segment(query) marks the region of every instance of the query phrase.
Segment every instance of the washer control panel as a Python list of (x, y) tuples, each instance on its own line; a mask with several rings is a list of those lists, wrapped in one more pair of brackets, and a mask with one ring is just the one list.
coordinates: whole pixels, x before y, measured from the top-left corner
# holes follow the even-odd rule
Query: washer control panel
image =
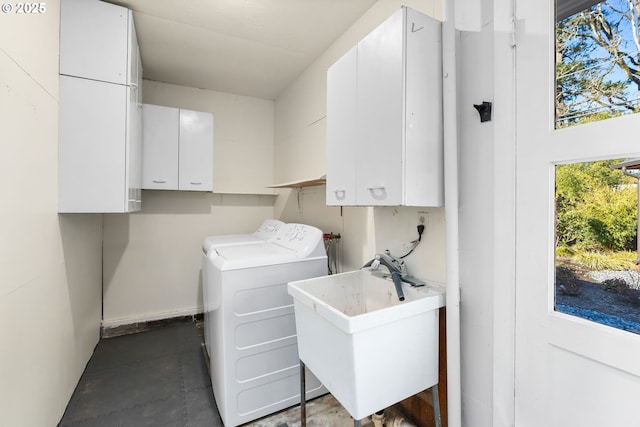
[(271, 238), (275, 236), (281, 229), (285, 225), (282, 221), (271, 219), (267, 219), (263, 223), (254, 234), (255, 236), (260, 237), (266, 240)]
[[(274, 241), (279, 245), (294, 251), (298, 253), (299, 257), (305, 257), (311, 254), (315, 251), (319, 254), (327, 255), (324, 249), (323, 232), (315, 227), (303, 224), (290, 223), (283, 226)], [(321, 248), (321, 253), (319, 252)]]

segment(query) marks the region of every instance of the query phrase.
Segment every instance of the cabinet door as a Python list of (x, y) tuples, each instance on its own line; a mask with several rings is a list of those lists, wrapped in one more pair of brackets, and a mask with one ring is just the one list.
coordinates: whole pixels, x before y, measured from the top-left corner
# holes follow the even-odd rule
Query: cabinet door
[(59, 212), (127, 212), (126, 155), (126, 135), (127, 93), (129, 88), (125, 86), (66, 76), (60, 76), (59, 143)]
[(211, 113), (193, 111), (180, 109), (179, 162), (179, 190), (206, 191), (212, 191), (213, 167), (213, 139), (214, 121)]
[(142, 121), (143, 125), (143, 159), (142, 164), (143, 178), (142, 189), (155, 189), (178, 190), (178, 160), (179, 152), (178, 148), (179, 132), (179, 109), (168, 107), (144, 104)]
[(95, 0), (62, 0), (60, 7), (60, 74), (67, 75), (120, 84), (127, 84), (128, 72), (128, 41), (129, 11), (123, 7)]
[(132, 123), (130, 131), (132, 138), (130, 144), (131, 162), (129, 166), (129, 211), (137, 211), (141, 209), (142, 201), (142, 194), (143, 176), (142, 167), (143, 155), (142, 157), (143, 143), (142, 90), (141, 82), (142, 80), (142, 65), (138, 48), (136, 43), (135, 48), (138, 53), (136, 56), (136, 80), (137, 84), (129, 86), (130, 90), (129, 111), (130, 123)]
[(357, 95), (356, 91), (357, 83), (357, 49), (355, 46), (327, 70), (327, 155), (326, 200), (327, 205), (356, 205), (356, 160), (358, 155), (356, 129)]
[(128, 85), (127, 110), (127, 119), (126, 158), (126, 176), (128, 212), (141, 210), (142, 167), (142, 122), (141, 111), (138, 107), (137, 96), (137, 90)]
[(403, 7), (366, 36), (357, 46), (358, 54), (357, 91), (358, 95), (357, 125), (359, 142), (357, 168), (358, 173), (356, 198), (358, 205), (401, 205), (402, 199), (403, 119), (404, 107), (403, 50)]
[(441, 23), (414, 10), (407, 8), (407, 20), (405, 28), (406, 38), (405, 76), (406, 80), (405, 117), (404, 199), (403, 203), (410, 206), (442, 206), (444, 202), (443, 169), (443, 130), (442, 95)]
[(141, 62), (140, 57), (140, 53), (135, 28), (132, 11), (128, 9), (128, 34), (127, 57), (127, 70), (128, 74), (127, 79), (127, 84), (131, 85), (137, 88), (142, 79), (142, 70), (140, 66)]

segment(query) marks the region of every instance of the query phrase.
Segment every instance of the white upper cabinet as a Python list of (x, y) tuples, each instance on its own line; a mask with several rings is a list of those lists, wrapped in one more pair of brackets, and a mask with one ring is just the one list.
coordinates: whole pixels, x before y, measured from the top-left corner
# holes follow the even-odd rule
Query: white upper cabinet
[(61, 4), (60, 59), (60, 74), (68, 75), (124, 85), (137, 82), (136, 60), (137, 46), (133, 24), (132, 12), (124, 7), (95, 0), (62, 0)]
[(414, 10), (403, 7), (386, 20), (328, 69), (327, 80), (327, 205), (398, 206), (443, 206), (442, 81), (441, 40), (441, 23)]
[(142, 156), (141, 91), (142, 67), (131, 10), (119, 6), (94, 0), (61, 0), (60, 53), (59, 174), (58, 212), (98, 213), (103, 212), (133, 212), (141, 209)]
[(194, 111), (155, 105), (143, 104), (143, 189), (152, 189), (204, 191), (212, 191), (213, 185), (213, 132), (214, 122), (212, 113)]

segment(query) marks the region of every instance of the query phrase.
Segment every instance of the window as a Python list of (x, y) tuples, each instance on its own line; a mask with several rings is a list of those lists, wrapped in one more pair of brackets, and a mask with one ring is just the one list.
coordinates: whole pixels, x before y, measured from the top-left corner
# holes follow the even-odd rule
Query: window
[(556, 166), (555, 191), (555, 231), (556, 241), (555, 263), (556, 267), (555, 286), (555, 310), (621, 329), (640, 334), (640, 274), (638, 270), (638, 173), (640, 169), (640, 158), (625, 161), (617, 160), (575, 163)]
[(561, 128), (637, 112), (640, 87), (640, 59), (638, 46), (640, 46), (640, 0), (610, 0), (599, 2), (592, 0), (557, 0), (556, 9), (556, 37), (555, 50), (556, 72), (555, 109), (556, 114), (555, 127)]

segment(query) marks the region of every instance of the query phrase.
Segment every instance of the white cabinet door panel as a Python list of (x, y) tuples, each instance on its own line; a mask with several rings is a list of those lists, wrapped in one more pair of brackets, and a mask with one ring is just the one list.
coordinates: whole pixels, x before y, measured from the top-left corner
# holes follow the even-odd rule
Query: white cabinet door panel
[(404, 186), (405, 204), (412, 206), (442, 206), (444, 202), (443, 167), (444, 163), (443, 152), (443, 115), (441, 106), (442, 92), (442, 67), (440, 59), (424, 52), (441, 52), (441, 27), (433, 24), (427, 16), (407, 8), (405, 72), (406, 85), (405, 98), (405, 117)]
[(107, 82), (126, 84), (128, 76), (129, 11), (123, 7), (95, 0), (63, 0), (60, 6), (61, 10), (60, 37), (60, 74), (69, 75)]
[(354, 47), (334, 64), (329, 69), (327, 75), (327, 111), (332, 112), (327, 118), (327, 153), (326, 198), (327, 205), (353, 205), (357, 202), (355, 196), (356, 182), (356, 170), (355, 166), (358, 153), (356, 145), (357, 80), (357, 48)]
[(66, 76), (60, 76), (59, 155), (59, 212), (127, 212), (126, 177), (126, 141), (127, 87), (125, 86)]
[(130, 175), (129, 182), (129, 196), (130, 210), (135, 211), (140, 210), (142, 202), (141, 198), (141, 194), (143, 175), (142, 166), (143, 136), (142, 97), (142, 65), (137, 40), (134, 32), (134, 39), (135, 43), (132, 47), (137, 54), (135, 56), (136, 74), (135, 72), (135, 85), (130, 85), (129, 115), (129, 119), (132, 123), (130, 132), (134, 135), (130, 139), (132, 146), (129, 151), (131, 154), (131, 162), (129, 166)]
[(138, 88), (142, 80), (142, 74), (140, 53), (133, 18), (132, 11), (128, 11), (129, 16), (128, 23), (128, 37), (127, 56), (128, 60), (127, 69), (128, 70), (127, 83), (137, 88)]
[(403, 99), (403, 15), (400, 10), (364, 38), (358, 45), (358, 110), (357, 119), (359, 132), (360, 150), (357, 166), (359, 177), (356, 197), (359, 205), (398, 205), (402, 203), (403, 114), (404, 110)]
[(178, 190), (178, 159), (179, 153), (178, 149), (179, 127), (179, 109), (175, 108), (145, 104), (143, 108), (143, 184), (142, 188), (150, 189)]
[(179, 190), (212, 191), (213, 140), (212, 142), (214, 121), (211, 113), (193, 111), (180, 109), (179, 161)]
[(128, 211), (137, 211), (141, 209), (142, 168), (142, 117), (140, 105), (137, 101), (138, 90), (131, 86), (127, 86), (128, 97), (127, 98), (127, 127), (126, 150), (125, 152), (127, 165), (126, 166), (127, 173), (126, 177), (127, 187)]

